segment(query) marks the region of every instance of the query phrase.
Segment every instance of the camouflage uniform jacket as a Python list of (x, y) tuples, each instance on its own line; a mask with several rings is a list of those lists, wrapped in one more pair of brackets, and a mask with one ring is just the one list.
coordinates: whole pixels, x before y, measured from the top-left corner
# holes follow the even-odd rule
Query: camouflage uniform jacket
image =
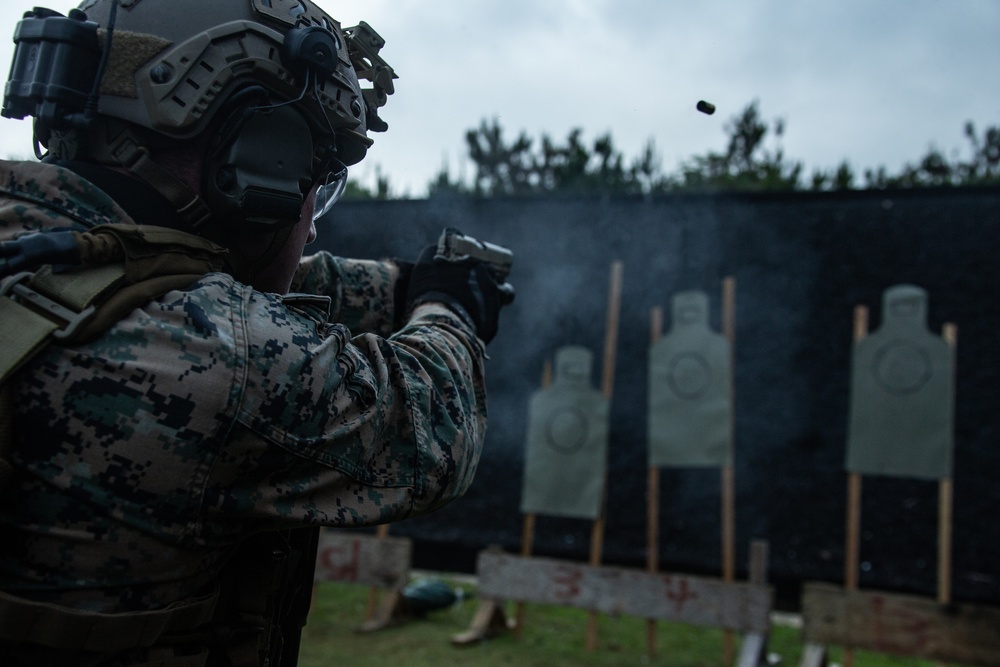
[[(323, 296), (307, 298), (261, 293), (223, 273), (208, 274), (185, 290), (173, 291), (126, 316), (97, 341), (73, 348), (53, 345), (13, 377), (16, 422), (12, 480), (0, 501), (0, 589), (21, 597), (103, 612), (155, 609), (199, 591), (212, 581), (242, 540), (257, 532), (308, 525), (355, 526), (391, 521), (434, 510), (462, 494), (472, 480), (483, 442), (486, 424), (483, 345), (462, 320), (438, 304), (420, 305), (401, 329), (391, 334), (393, 290), (397, 270), (391, 263), (340, 259), (323, 252), (303, 259), (293, 288)], [(45, 164), (0, 162), (0, 241), (40, 228), (80, 228), (132, 219), (102, 191), (68, 170)]]

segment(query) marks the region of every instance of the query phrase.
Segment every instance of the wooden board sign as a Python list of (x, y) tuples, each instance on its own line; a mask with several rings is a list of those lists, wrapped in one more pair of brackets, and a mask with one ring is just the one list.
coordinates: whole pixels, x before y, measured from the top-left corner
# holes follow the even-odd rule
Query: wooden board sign
[(608, 614), (619, 614), (748, 632), (768, 632), (772, 595), (771, 587), (741, 583), (727, 583), (718, 579), (663, 573), (654, 573), (619, 567), (597, 567), (553, 559), (484, 552), (478, 558), (479, 594), (483, 597), (575, 607)]
[(806, 584), (803, 596), (804, 636), (807, 642), (848, 647), (890, 654), (972, 665), (997, 665), (1000, 654), (1000, 608), (963, 604), (942, 605), (934, 599), (875, 591), (852, 591), (826, 584)]
[(362, 584), (379, 588), (398, 589), (407, 584), (410, 570), (412, 543), (409, 538), (389, 537), (378, 537), (365, 534), (341, 532), (334, 530), (323, 530), (320, 535), (314, 581), (331, 581)]

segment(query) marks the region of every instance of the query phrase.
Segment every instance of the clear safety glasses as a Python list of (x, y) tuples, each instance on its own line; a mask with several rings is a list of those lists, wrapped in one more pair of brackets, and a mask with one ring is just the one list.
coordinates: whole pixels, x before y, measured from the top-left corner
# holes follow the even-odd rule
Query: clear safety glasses
[(315, 198), (312, 218), (314, 222), (326, 214), (341, 197), (346, 189), (348, 171), (345, 166), (340, 169), (329, 173), (324, 181), (317, 189)]

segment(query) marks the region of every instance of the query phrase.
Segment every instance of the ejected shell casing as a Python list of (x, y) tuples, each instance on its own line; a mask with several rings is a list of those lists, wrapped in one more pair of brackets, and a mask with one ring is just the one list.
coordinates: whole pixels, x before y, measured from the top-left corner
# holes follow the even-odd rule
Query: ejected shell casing
[(702, 100), (697, 103), (696, 107), (698, 111), (708, 115), (713, 115), (716, 109), (715, 105)]

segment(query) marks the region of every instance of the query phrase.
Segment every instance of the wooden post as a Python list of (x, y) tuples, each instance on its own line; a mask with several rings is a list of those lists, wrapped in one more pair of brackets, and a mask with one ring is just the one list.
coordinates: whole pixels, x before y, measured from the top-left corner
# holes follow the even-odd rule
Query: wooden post
[(951, 543), (953, 496), (953, 481), (950, 477), (941, 480), (939, 488), (939, 552), (938, 575), (938, 601), (943, 605), (951, 604)]
[(769, 543), (764, 540), (754, 540), (751, 544), (751, 550), (749, 570), (749, 583), (762, 586), (768, 585)]
[[(953, 481), (951, 477), (940, 479), (939, 486), (939, 519), (938, 562), (937, 584), (938, 584), (937, 599), (940, 605), (949, 605), (951, 601), (951, 546), (952, 524), (953, 490)], [(938, 662), (937, 667), (945, 667), (944, 663)]]
[[(533, 541), (535, 529), (536, 517), (535, 513), (528, 513), (524, 515), (522, 537), (521, 555), (528, 558), (533, 552)], [(515, 638), (521, 639), (525, 613), (525, 603), (520, 601), (516, 604), (515, 615), (515, 626), (514, 630)], [(553, 374), (552, 360), (546, 360), (543, 366), (541, 385), (543, 389), (551, 386)]]
[[(366, 610), (365, 621), (369, 623), (374, 620), (379, 607), (380, 591), (374, 586), (369, 589), (368, 601)], [(389, 524), (380, 524), (376, 530), (376, 536), (380, 539), (384, 539), (389, 534)]]
[(848, 503), (846, 559), (845, 566), (845, 588), (850, 591), (857, 590), (858, 586), (860, 518), (861, 490), (861, 476), (857, 473), (850, 473), (848, 480)]
[[(533, 540), (536, 516), (534, 513), (528, 513), (524, 515), (522, 538), (521, 555), (526, 557), (531, 555), (533, 548)], [(522, 635), (525, 618), (525, 603), (520, 601), (516, 603), (515, 612), (514, 635), (516, 639), (520, 639)]]
[[(654, 466), (649, 466), (647, 480), (647, 571), (652, 574), (658, 572), (659, 556), (659, 493), (660, 469)], [(650, 331), (651, 347), (662, 337), (663, 319), (663, 309), (655, 306), (651, 311), (650, 318)], [(651, 661), (656, 656), (656, 619), (647, 619), (647, 654)]]
[(533, 540), (536, 515), (533, 513), (527, 513), (524, 518), (522, 541), (521, 555), (526, 557), (531, 555), (533, 551)]
[[(735, 529), (734, 471), (733, 466), (727, 464), (721, 468), (722, 506), (722, 561), (723, 568), (722, 577), (725, 582), (735, 582), (735, 567), (734, 563), (735, 553), (734, 537)], [(733, 634), (731, 630), (726, 629), (723, 633), (723, 652), (725, 665), (732, 664), (734, 651)]]
[[(756, 667), (766, 664), (766, 651), (769, 633), (750, 632), (745, 635), (738, 660), (735, 664), (739, 667)], [(766, 586), (768, 577), (769, 543), (764, 540), (755, 540), (751, 543), (749, 569), (749, 583), (758, 586)], [(730, 660), (725, 664), (731, 664)]]
[(615, 260), (611, 267), (605, 342), (604, 349), (602, 376), (602, 392), (605, 398), (610, 401), (613, 395), (613, 391), (620, 312), (623, 275), (623, 263)]
[[(730, 420), (728, 426), (728, 436), (730, 459), (722, 468), (721, 475), (722, 498), (721, 507), (722, 537), (721, 535), (723, 580), (732, 583), (735, 579), (735, 486), (734, 471), (732, 459), (734, 443), (734, 361), (735, 339), (735, 279), (730, 276), (723, 280), (722, 315), (723, 333), (729, 344), (730, 381), (728, 389), (730, 405)], [(733, 631), (725, 630), (723, 636), (724, 664), (733, 664)]]
[[(621, 261), (616, 261), (611, 264), (606, 331), (603, 360), (602, 385), (602, 393), (610, 404), (613, 394), (613, 389), (622, 287), (623, 265)], [(593, 523), (591, 539), (590, 565), (599, 567), (602, 558), (605, 516), (605, 502), (601, 502), (600, 516)], [(596, 649), (597, 635), (597, 612), (589, 612), (588, 617), (586, 646), (589, 651)], [(605, 479), (603, 495), (606, 497), (607, 480)]]
[(547, 388), (551, 386), (553, 379), (553, 365), (551, 360), (546, 360), (543, 366), (543, 370), (541, 382), (542, 388)]
[[(854, 472), (848, 472), (848, 483), (845, 559), (845, 590), (854, 591), (858, 589), (858, 575), (860, 555), (860, 540), (862, 479), (860, 473)], [(854, 317), (854, 331), (853, 336), (855, 343), (863, 339), (868, 333), (868, 310), (866, 306), (860, 305), (855, 308)], [(844, 667), (853, 667), (854, 661), (854, 655), (852, 647), (844, 647)]]
[[(951, 604), (951, 581), (952, 569), (951, 558), (953, 499), (953, 480), (950, 476), (941, 480), (939, 484), (939, 517), (938, 600), (942, 605)], [(943, 337), (945, 341), (951, 347), (953, 360), (957, 344), (957, 326), (951, 323), (946, 323), (943, 328)], [(954, 400), (954, 396), (950, 396), (949, 400)]]

